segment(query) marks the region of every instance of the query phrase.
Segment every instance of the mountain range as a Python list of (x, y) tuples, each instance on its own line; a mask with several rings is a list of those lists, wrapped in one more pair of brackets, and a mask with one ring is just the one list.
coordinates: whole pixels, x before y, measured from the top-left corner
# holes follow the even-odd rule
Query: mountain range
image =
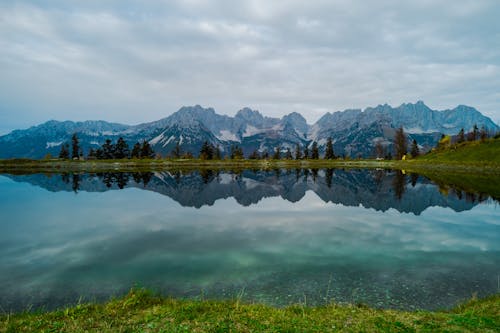
[(23, 130), (15, 130), (8, 134), (0, 137), (0, 158), (41, 158), (47, 155), (57, 156), (63, 143), (68, 142), (73, 134), (77, 134), (84, 152), (100, 146), (108, 139), (115, 141), (122, 136), (130, 145), (145, 140), (151, 144), (155, 152), (163, 156), (168, 156), (178, 142), (183, 152), (190, 152), (197, 157), (202, 144), (207, 141), (221, 149), (223, 155), (227, 153), (232, 145), (240, 145), (246, 157), (255, 150), (273, 152), (279, 145), (284, 153), (287, 149), (294, 151), (296, 145), (309, 146), (316, 140), (322, 152), (329, 136), (333, 139), (335, 154), (354, 157), (361, 156), (365, 157), (372, 156), (377, 142), (381, 143), (389, 153), (392, 149), (394, 134), (396, 129), (402, 126), (407, 134), (409, 140), (415, 139), (423, 151), (436, 145), (442, 134), (457, 134), (462, 127), (467, 132), (475, 125), (486, 128), (490, 133), (497, 133), (500, 129), (498, 125), (471, 106), (460, 105), (452, 109), (440, 111), (431, 109), (421, 101), (393, 107), (386, 104), (364, 109), (352, 109), (325, 114), (311, 126), (301, 114), (293, 112), (280, 118), (266, 117), (258, 111), (247, 108), (240, 109), (234, 117), (217, 114), (213, 108), (204, 108), (199, 105), (181, 108), (169, 116), (160, 120), (133, 126), (103, 121), (88, 121), (80, 122), (52, 120)]

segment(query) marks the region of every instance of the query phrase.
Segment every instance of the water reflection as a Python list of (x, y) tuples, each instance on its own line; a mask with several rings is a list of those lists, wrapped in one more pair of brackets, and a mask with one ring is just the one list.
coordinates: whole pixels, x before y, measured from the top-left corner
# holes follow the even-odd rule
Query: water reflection
[(386, 170), (346, 170), (277, 169), (269, 170), (170, 172), (30, 175), (0, 177), (0, 307), (5, 310), (25, 310), (28, 306), (52, 308), (75, 302), (81, 297), (85, 300), (104, 300), (123, 293), (136, 283), (176, 297), (194, 297), (233, 298), (245, 289), (244, 300), (279, 305), (302, 302), (306, 294), (308, 305), (331, 302), (364, 302), (374, 306), (410, 309), (449, 307), (475, 293), (482, 296), (498, 292), (498, 268), (500, 264), (500, 211), (483, 195), (463, 192), (451, 186), (435, 184), (423, 177)]
[(206, 205), (213, 205), (215, 201), (232, 197), (243, 206), (254, 204), (265, 198), (278, 196), (295, 203), (303, 198), (307, 191), (313, 191), (325, 202), (337, 203), (348, 206), (358, 206), (383, 211), (393, 208), (400, 212), (412, 213), (418, 215), (430, 206), (449, 207), (456, 211), (468, 210), (478, 203), (488, 200), (489, 196), (479, 193), (467, 192), (449, 185), (435, 184), (426, 178), (414, 173), (408, 175), (400, 170), (352, 170), (330, 169), (288, 169), (225, 171), (204, 169), (197, 171), (178, 171), (128, 173), (120, 172), (113, 173), (44, 175), (40, 174), (19, 176), (9, 176), (15, 181), (31, 183), (51, 191), (96, 192), (134, 187), (156, 192), (172, 198), (183, 206), (199, 208)]

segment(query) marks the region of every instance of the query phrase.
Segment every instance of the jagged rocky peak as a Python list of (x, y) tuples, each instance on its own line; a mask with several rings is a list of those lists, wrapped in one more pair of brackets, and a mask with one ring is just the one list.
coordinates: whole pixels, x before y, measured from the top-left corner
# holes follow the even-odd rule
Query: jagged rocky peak
[(289, 126), (295, 130), (298, 134), (303, 135), (308, 132), (309, 127), (305, 118), (300, 114), (296, 112), (289, 113), (291, 114), (286, 115), (281, 119), (281, 123), (282, 123), (284, 127)]
[(250, 109), (251, 108), (245, 107), (237, 112), (234, 118), (238, 118), (254, 126), (262, 127), (262, 126), (264, 122), (264, 117), (259, 111)]
[(172, 115), (173, 117), (184, 118), (197, 118), (209, 116), (214, 116), (216, 111), (212, 108), (203, 108), (203, 107), (199, 105), (194, 105), (196, 106), (184, 106), (182, 107)]

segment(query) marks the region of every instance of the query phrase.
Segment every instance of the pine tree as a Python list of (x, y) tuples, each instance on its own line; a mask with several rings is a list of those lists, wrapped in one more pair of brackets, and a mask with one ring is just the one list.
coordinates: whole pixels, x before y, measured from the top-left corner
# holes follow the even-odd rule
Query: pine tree
[(133, 147), (133, 148), (131, 152), (131, 158), (137, 158), (137, 159), (141, 157), (141, 144), (138, 142), (136, 142)]
[(481, 128), (481, 129), (479, 133), (479, 137), (481, 141), (482, 142), (483, 142), (487, 139), (488, 135), (486, 128), (485, 129), (484, 124)]
[(324, 158), (327, 159), (334, 159), (335, 157), (334, 153), (332, 140), (331, 137), (329, 137), (326, 144), (325, 154)]
[(400, 161), (407, 152), (407, 141), (406, 136), (402, 127), (396, 130), (396, 131), (394, 139), (395, 151), (396, 159)]
[(232, 145), (230, 147), (230, 159), (235, 159), (235, 147), (236, 146)]
[(99, 149), (96, 149), (95, 153), (96, 159), (100, 160), (104, 159), (104, 154), (102, 148), (97, 148)]
[(457, 136), (457, 143), (461, 143), (465, 141), (465, 135), (464, 130), (462, 127)]
[(281, 155), (281, 148), (279, 144), (275, 149), (273, 156), (273, 159), (275, 159), (279, 160)]
[(212, 145), (207, 141), (205, 141), (200, 151), (199, 158), (205, 160), (212, 160), (214, 154)]
[(215, 148), (214, 153), (214, 157), (212, 157), (216, 160), (220, 160), (221, 158), (221, 153), (219, 145), (218, 144)]
[(473, 130), (467, 134), (467, 140), (469, 141), (473, 141), (477, 140), (478, 136), (478, 128), (476, 124), (474, 124), (473, 129)]
[(233, 159), (243, 159), (243, 152), (242, 148), (241, 148), (236, 145), (232, 145), (230, 149), (230, 158)]
[(311, 159), (319, 159), (319, 150), (318, 145), (316, 141), (314, 141), (312, 145), (311, 152)]
[(412, 143), (411, 150), (411, 156), (414, 158), (418, 157), (419, 153), (419, 150), (418, 145), (415, 139), (414, 139)]
[(295, 158), (296, 160), (300, 160), (302, 157), (301, 148), (299, 143), (296, 144), (295, 154)]
[(380, 140), (378, 140), (375, 145), (375, 157), (378, 158), (384, 158), (385, 154), (385, 150)]
[(129, 147), (125, 140), (121, 137), (117, 140), (117, 142), (115, 146), (115, 158), (120, 159), (129, 158), (129, 156), (130, 152)]
[(303, 157), (304, 159), (308, 159), (309, 157), (309, 149), (307, 143), (304, 149), (304, 153)]
[(96, 158), (96, 151), (92, 148), (90, 148), (87, 156), (87, 159), (91, 160), (95, 160)]
[(249, 156), (248, 158), (251, 159), (260, 159), (260, 155), (257, 149), (255, 149)]
[(243, 151), (241, 147), (238, 146), (237, 145), (234, 153), (235, 159), (243, 159), (244, 157)]
[(285, 154), (285, 159), (290, 160), (292, 159), (292, 154), (289, 147), (288, 149), (287, 147), (287, 150)]
[(102, 146), (103, 155), (103, 159), (112, 159), (114, 158), (114, 154), (115, 148), (110, 139), (107, 139), (103, 145)]
[(179, 141), (177, 141), (175, 146), (171, 153), (171, 156), (174, 158), (180, 158), (182, 153)]
[(474, 140), (477, 140), (479, 135), (479, 130), (476, 124), (474, 124), (473, 128), (473, 132)]
[(80, 147), (79, 146), (79, 141), (76, 133), (75, 132), (72, 136), (71, 140), (72, 142), (72, 152), (71, 157), (72, 159), (79, 158)]
[(155, 153), (151, 147), (148, 141), (144, 140), (142, 144), (141, 151), (141, 158), (153, 158), (155, 157)]
[(69, 159), (69, 147), (68, 143), (65, 143), (61, 145), (61, 149), (59, 154), (59, 158), (64, 159)]

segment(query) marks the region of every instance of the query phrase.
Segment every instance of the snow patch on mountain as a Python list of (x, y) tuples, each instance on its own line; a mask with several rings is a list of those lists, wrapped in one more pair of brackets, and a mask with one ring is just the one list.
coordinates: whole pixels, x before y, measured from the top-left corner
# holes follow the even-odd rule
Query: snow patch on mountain
[(63, 142), (64, 141), (59, 141), (57, 142), (46, 142), (46, 148), (50, 148), (60, 146)]
[(161, 141), (164, 137), (164, 133), (162, 133), (148, 142), (152, 145), (154, 145)]
[(233, 133), (228, 130), (221, 130), (218, 136), (216, 136), (219, 140), (226, 141), (231, 141), (240, 142), (240, 139)]
[(251, 125), (246, 125), (246, 127), (245, 131), (242, 136), (245, 137), (249, 137), (257, 134), (262, 133), (262, 130), (258, 129), (255, 127)]

